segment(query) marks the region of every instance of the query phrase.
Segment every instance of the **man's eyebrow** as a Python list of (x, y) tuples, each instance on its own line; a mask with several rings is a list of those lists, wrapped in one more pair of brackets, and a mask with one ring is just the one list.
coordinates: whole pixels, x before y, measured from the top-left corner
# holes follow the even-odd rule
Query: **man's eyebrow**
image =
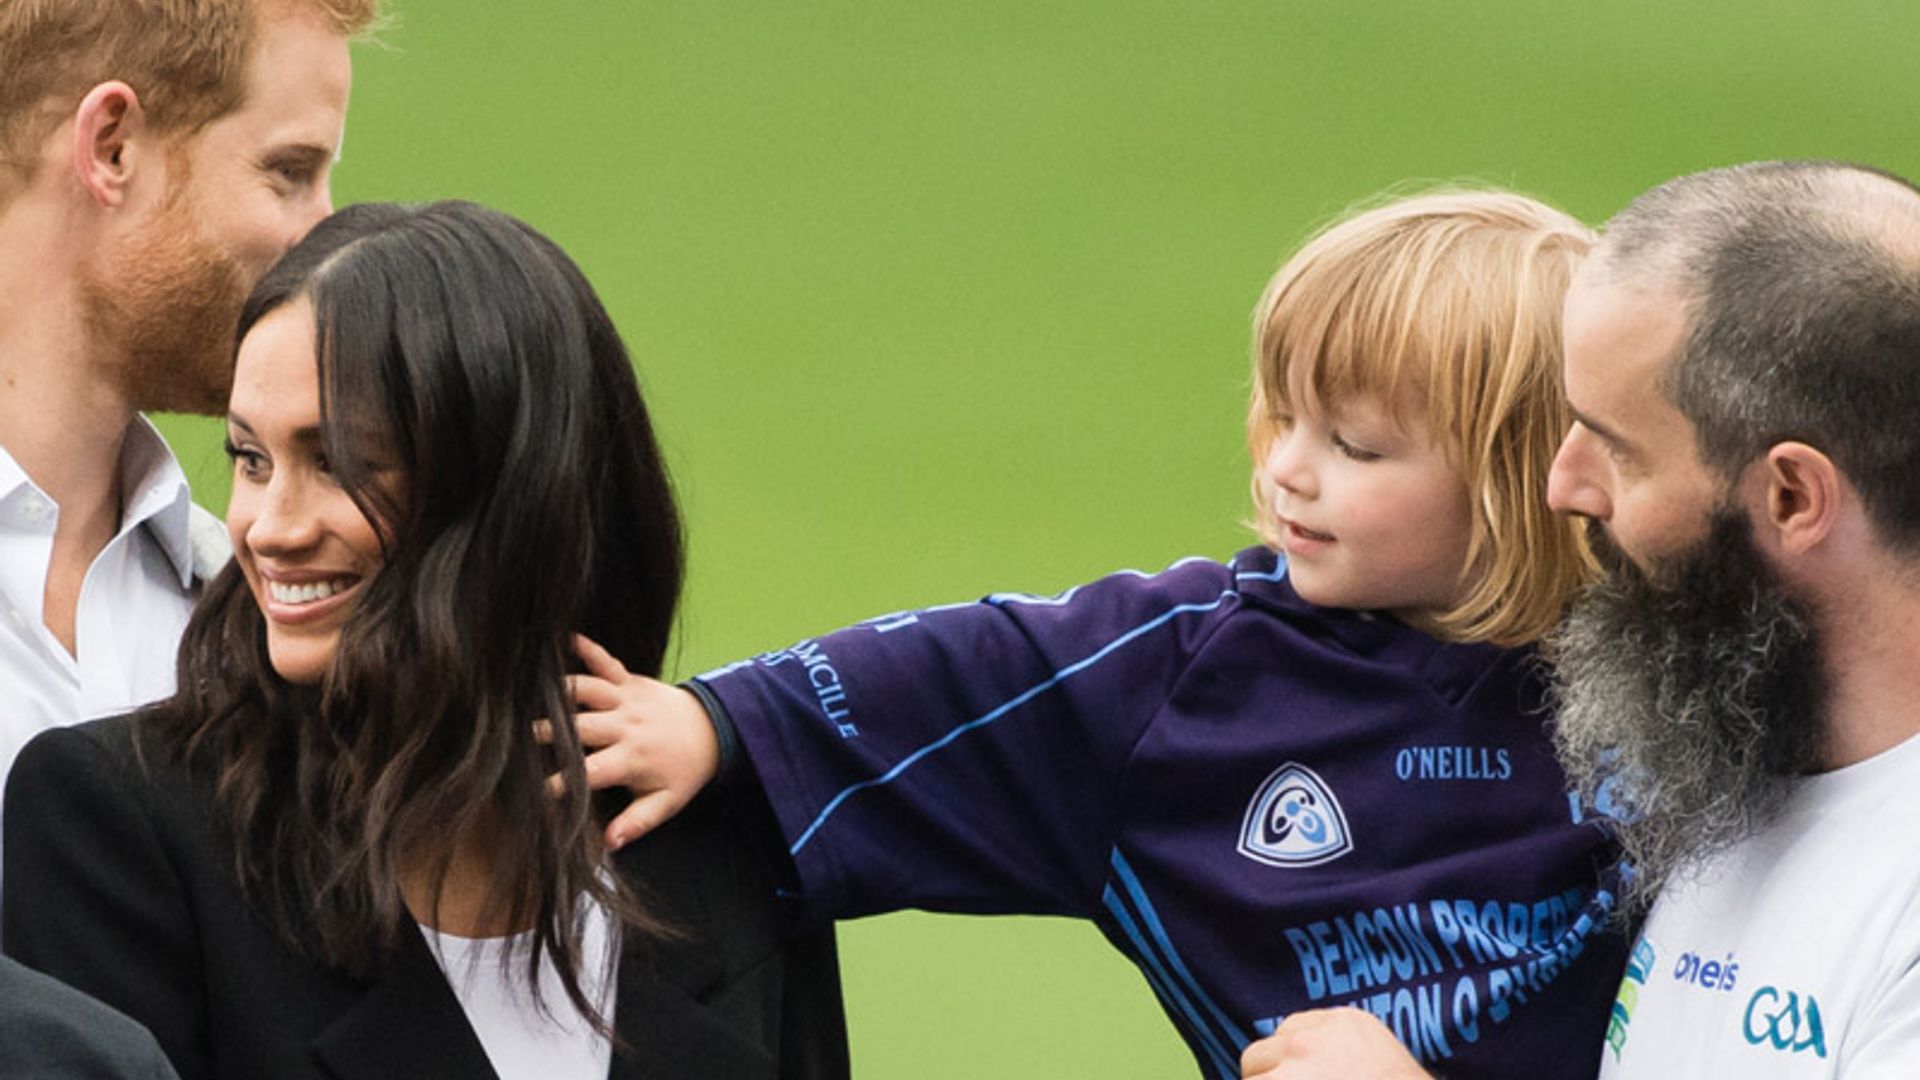
[(1572, 415), (1576, 423), (1586, 428), (1604, 441), (1619, 449), (1628, 450), (1633, 449), (1633, 444), (1613, 429), (1576, 409), (1571, 409)]
[(263, 163), (270, 166), (286, 163), (314, 166), (324, 163), (337, 164), (340, 156), (337, 150), (315, 143), (297, 141), (275, 146), (264, 155)]

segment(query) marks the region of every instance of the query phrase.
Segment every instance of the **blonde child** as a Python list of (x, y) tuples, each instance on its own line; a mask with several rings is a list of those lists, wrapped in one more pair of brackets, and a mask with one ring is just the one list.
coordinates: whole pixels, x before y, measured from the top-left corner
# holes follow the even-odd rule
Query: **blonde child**
[(1575, 525), (1549, 514), (1543, 486), (1569, 416), (1559, 388), (1560, 302), (1592, 233), (1535, 200), (1497, 191), (1439, 191), (1365, 210), (1319, 233), (1277, 272), (1255, 312), (1254, 392), (1248, 428), (1260, 545), (1223, 562), (1189, 559), (1156, 574), (1125, 571), (1052, 597), (999, 593), (974, 603), (890, 615), (704, 674), (681, 689), (633, 679), (588, 644), (590, 677), (579, 679), (582, 739), (615, 747), (596, 768), (646, 793), (609, 832), (615, 844), (682, 805), (719, 772), (739, 773), (763, 787), (784, 835), (805, 911), (838, 919), (904, 908), (1088, 918), (1142, 970), (1208, 1077), (1238, 1077), (1240, 1051), (1298, 1010), (1351, 1004), (1378, 1016), (1422, 1062), (1470, 1077), (1590, 1077), (1625, 952), (1608, 924), (1614, 850), (1604, 830), (1571, 807), (1547, 738), (1542, 671), (1531, 646), (1555, 623), (1589, 566)]

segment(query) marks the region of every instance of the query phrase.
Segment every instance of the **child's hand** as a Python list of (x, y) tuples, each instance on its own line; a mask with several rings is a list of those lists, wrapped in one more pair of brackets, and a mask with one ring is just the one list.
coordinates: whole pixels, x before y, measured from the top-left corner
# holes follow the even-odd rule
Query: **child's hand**
[(1339, 1007), (1297, 1012), (1288, 1017), (1272, 1035), (1248, 1046), (1241, 1059), (1242, 1080), (1431, 1080), (1427, 1074), (1379, 1019), (1357, 1008)]
[[(584, 635), (575, 635), (574, 647), (589, 673), (567, 677), (576, 706), (576, 728), (587, 755), (584, 762), (589, 789), (623, 786), (633, 791), (636, 799), (609, 823), (604, 837), (607, 848), (614, 851), (670, 819), (716, 776), (720, 751), (708, 713), (695, 696), (683, 689), (628, 672), (618, 659)], [(543, 722), (536, 735), (551, 737)]]

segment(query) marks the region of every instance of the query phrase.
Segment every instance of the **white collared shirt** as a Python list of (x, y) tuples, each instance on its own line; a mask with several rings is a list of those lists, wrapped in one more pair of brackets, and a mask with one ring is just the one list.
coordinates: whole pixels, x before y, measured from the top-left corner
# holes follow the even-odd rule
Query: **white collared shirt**
[(184, 472), (156, 429), (142, 416), (127, 429), (119, 464), (124, 502), (120, 529), (87, 569), (78, 601), (75, 626), (76, 655), (69, 653), (43, 622), (43, 604), (59, 506), (29, 478), (12, 456), (0, 446), (0, 777), (4, 775), (25, 743), (42, 730), (123, 712), (166, 696), (174, 690), (176, 650), (195, 598), (194, 513)]

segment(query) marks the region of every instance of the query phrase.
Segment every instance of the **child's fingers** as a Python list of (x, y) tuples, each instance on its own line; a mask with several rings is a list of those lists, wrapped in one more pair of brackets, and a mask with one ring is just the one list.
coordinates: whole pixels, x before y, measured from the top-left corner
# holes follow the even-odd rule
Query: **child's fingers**
[[(583, 760), (584, 773), (589, 790), (626, 785), (630, 774), (617, 749), (589, 753)], [(550, 795), (558, 796), (565, 792), (565, 780), (561, 772), (548, 775), (546, 783)]]
[(580, 712), (575, 715), (575, 727), (582, 745), (590, 750), (604, 749), (613, 746), (633, 731), (632, 727), (615, 712)]
[(608, 711), (618, 708), (622, 702), (618, 685), (590, 675), (569, 675), (565, 677), (567, 691), (580, 711)]
[(671, 790), (664, 789), (636, 799), (610, 822), (605, 831), (605, 844), (608, 851), (617, 851), (632, 841), (646, 834), (678, 813), (684, 804)]
[[(627, 724), (620, 719), (618, 714), (609, 712), (580, 712), (575, 715), (574, 728), (583, 747), (590, 751), (610, 747), (620, 741), (628, 732)], [(556, 733), (551, 721), (542, 719), (532, 723), (532, 735), (536, 742), (542, 745), (552, 745)]]
[(573, 637), (573, 648), (591, 674), (607, 681), (617, 683), (625, 680), (629, 673), (622, 663), (607, 650), (583, 634), (575, 633)]
[[(586, 772), (589, 792), (596, 792), (602, 788), (623, 788), (628, 785), (628, 770), (622, 763), (618, 749), (602, 749), (596, 753), (589, 753), (580, 763)], [(566, 776), (560, 773), (547, 773), (547, 794), (554, 797), (566, 793)]]
[(1248, 1046), (1241, 1056), (1242, 1080), (1343, 1080), (1360, 1075), (1377, 1080), (1432, 1080), (1385, 1025), (1361, 1009), (1325, 1008), (1295, 1012), (1287, 1017), (1273, 1034)]
[(657, 786), (639, 775), (635, 756), (617, 745), (587, 754), (583, 761), (588, 789), (593, 790), (622, 787), (632, 790), (648, 790)]

